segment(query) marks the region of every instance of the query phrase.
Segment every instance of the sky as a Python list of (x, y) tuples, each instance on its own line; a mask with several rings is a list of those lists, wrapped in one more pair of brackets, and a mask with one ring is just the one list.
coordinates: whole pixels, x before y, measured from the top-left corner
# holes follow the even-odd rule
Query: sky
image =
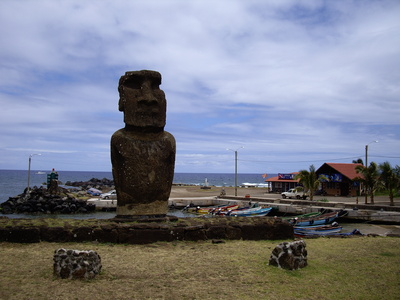
[(393, 167), (400, 164), (400, 0), (339, 0), (333, 1), (265, 0), (133, 0), (129, 1), (109, 0), (42, 0), (38, 1), (0, 0), (0, 103), (1, 107), (0, 130), (0, 169), (27, 169), (31, 155), (31, 170), (111, 171), (110, 140), (113, 133), (124, 126), (122, 112), (118, 111), (118, 80), (125, 72), (146, 69), (162, 73), (162, 86), (167, 98), (167, 122), (165, 130), (174, 135), (177, 145), (175, 171), (194, 173), (235, 173), (235, 150), (237, 152), (238, 173), (270, 174), (294, 172), (314, 166), (318, 169), (324, 162), (349, 163), (358, 158), (365, 160), (365, 148), (368, 144), (368, 162), (390, 162)]

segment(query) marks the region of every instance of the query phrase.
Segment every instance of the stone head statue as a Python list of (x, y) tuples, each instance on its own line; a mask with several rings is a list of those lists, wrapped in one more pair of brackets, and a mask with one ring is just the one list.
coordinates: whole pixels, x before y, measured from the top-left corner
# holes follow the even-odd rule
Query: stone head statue
[(168, 201), (173, 179), (176, 148), (176, 143), (174, 137), (164, 129), (166, 122), (166, 98), (164, 93), (159, 87), (161, 83), (161, 73), (154, 71), (142, 70), (126, 72), (120, 79), (118, 89), (120, 97), (119, 102), (119, 108), (124, 114), (125, 127), (115, 132), (111, 138), (111, 157), (113, 174), (117, 196), (117, 216), (122, 217), (141, 218), (145, 216), (149, 218), (165, 216), (168, 210)]
[(159, 72), (147, 70), (140, 71), (136, 71), (126, 72), (125, 75), (120, 78), (118, 90), (120, 95), (119, 104), (119, 110), (124, 112), (124, 121), (126, 125), (131, 126), (156, 130), (161, 130), (164, 128), (166, 121), (166, 100), (164, 92), (160, 89), (161, 79), (161, 75)]

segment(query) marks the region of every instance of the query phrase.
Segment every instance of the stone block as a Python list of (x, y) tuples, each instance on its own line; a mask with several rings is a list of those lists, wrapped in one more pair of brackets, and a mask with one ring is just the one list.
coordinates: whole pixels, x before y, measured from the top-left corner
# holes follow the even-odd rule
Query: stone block
[(42, 241), (53, 242), (68, 242), (72, 241), (72, 239), (71, 232), (63, 227), (53, 227), (41, 226), (40, 229), (40, 233), (41, 239)]
[(18, 227), (17, 227), (10, 228), (8, 239), (8, 242), (29, 243), (35, 243), (40, 242), (40, 232), (39, 228), (30, 228)]

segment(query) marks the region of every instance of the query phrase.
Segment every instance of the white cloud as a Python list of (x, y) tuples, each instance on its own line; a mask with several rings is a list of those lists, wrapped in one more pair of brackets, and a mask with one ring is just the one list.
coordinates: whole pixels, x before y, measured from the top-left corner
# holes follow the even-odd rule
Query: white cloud
[(399, 131), (400, 28), (399, 18), (400, 6), (396, 1), (363, 2), (339, 1), (185, 1), (172, 0), (160, 1), (15, 1), (5, 0), (0, 3), (0, 103), (3, 109), (0, 131), (0, 168), (25, 168), (25, 158), (32, 149), (48, 150), (51, 156), (43, 156), (37, 161), (45, 165), (58, 163), (71, 170), (109, 170), (109, 140), (112, 133), (123, 126), (122, 113), (118, 112), (118, 78), (128, 70), (151, 69), (162, 72), (164, 89), (168, 101), (167, 130), (174, 134), (178, 142), (177, 171), (204, 172), (229, 172), (232, 168), (227, 148), (246, 145), (241, 154), (243, 172), (264, 172), (267, 164), (270, 172), (291, 171), (331, 159), (361, 156), (366, 142), (377, 139), (383, 141), (375, 146), (377, 160), (400, 164), (397, 150), (400, 146)]

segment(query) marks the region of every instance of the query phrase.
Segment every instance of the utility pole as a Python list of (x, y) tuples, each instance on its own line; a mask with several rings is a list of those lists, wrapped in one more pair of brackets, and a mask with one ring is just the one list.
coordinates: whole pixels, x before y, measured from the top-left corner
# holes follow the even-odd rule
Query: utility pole
[(40, 156), (42, 154), (31, 154), (29, 155), (28, 166), (28, 181), (27, 190), (28, 194), (30, 190), (30, 176), (31, 162), (32, 156), (36, 155)]
[(238, 150), (245, 147), (242, 146), (235, 150), (230, 149), (226, 149), (232, 151), (235, 153), (235, 196), (237, 196), (238, 179), (238, 170), (237, 166), (238, 156)]
[[(377, 139), (376, 141), (373, 141), (365, 145), (365, 167), (368, 168), (368, 146), (373, 143), (378, 143)], [(365, 204), (367, 204), (368, 200), (367, 202), (368, 198), (367, 188), (365, 185), (365, 192), (364, 190), (365, 196)]]

